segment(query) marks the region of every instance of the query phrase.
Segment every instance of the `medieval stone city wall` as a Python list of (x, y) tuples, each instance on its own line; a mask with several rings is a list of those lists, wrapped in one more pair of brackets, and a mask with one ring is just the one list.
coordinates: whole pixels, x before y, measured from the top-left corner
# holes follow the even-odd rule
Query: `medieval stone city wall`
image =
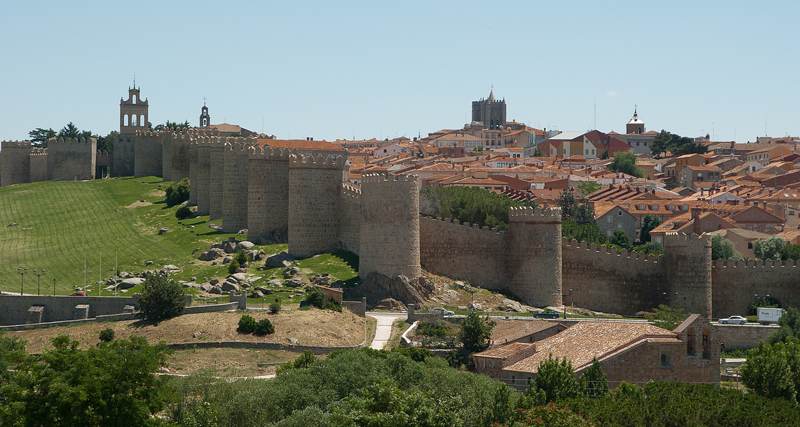
[(98, 150), (96, 154), (95, 177), (99, 179), (104, 177), (104, 175), (109, 175), (113, 170), (113, 153), (106, 151), (102, 151)]
[(112, 175), (117, 177), (124, 176), (131, 176), (134, 174), (135, 166), (135, 134), (120, 134), (117, 140), (114, 144), (113, 157), (113, 164)]
[(162, 156), (163, 152), (162, 135), (160, 132), (145, 131), (136, 131), (134, 143), (134, 150), (135, 154), (134, 165), (134, 177), (157, 176), (163, 176), (163, 165)]
[(768, 295), (777, 299), (783, 307), (800, 307), (800, 266), (797, 261), (764, 261), (760, 260), (740, 261), (732, 261), (716, 260), (711, 263), (713, 290), (713, 312), (715, 317), (726, 317), (732, 315), (747, 315), (748, 305), (760, 298)]
[(162, 162), (162, 178), (166, 181), (172, 181), (172, 167), (173, 147), (173, 143), (176, 137), (175, 132), (164, 132), (162, 135), (162, 152), (161, 156)]
[(339, 197), (342, 175), (345, 165), (343, 155), (334, 159), (330, 156), (300, 156), (294, 155), (290, 157), (289, 172), (289, 204), (288, 217), (289, 253), (296, 257), (306, 257), (321, 253), (339, 249)]
[(189, 143), (189, 161), (190, 167), (189, 171), (190, 193), (188, 204), (191, 205), (197, 205), (198, 193), (200, 189), (200, 184), (197, 179), (199, 171), (199, 157), (196, 139), (192, 139)]
[(667, 288), (664, 266), (664, 257), (656, 257), (614, 248), (562, 239), (562, 289), (564, 297), (564, 304), (591, 309), (596, 311), (625, 314), (634, 314), (639, 311), (651, 309), (661, 303)]
[(6, 186), (30, 182), (30, 167), (31, 145), (31, 141), (2, 141), (0, 144), (0, 186)]
[(289, 175), (289, 157), (293, 154), (290, 150), (272, 149), (268, 146), (260, 147), (256, 144), (250, 150), (248, 167), (247, 226), (249, 239), (255, 243), (276, 242), (286, 242), (288, 238)]
[(217, 138), (213, 139), (210, 137), (202, 137), (196, 142), (197, 160), (197, 172), (195, 177), (197, 189), (197, 213), (200, 215), (208, 215), (210, 208), (210, 145), (219, 143)]
[(420, 216), (420, 258), (422, 267), (428, 271), (455, 279), (469, 282), (471, 285), (496, 290), (504, 289), (506, 284), (505, 247), (505, 232), (480, 226), (476, 224), (461, 223), (454, 220)]
[(706, 234), (700, 236), (669, 233), (664, 238), (664, 246), (666, 262), (667, 294), (671, 299), (669, 305), (674, 308), (683, 308), (689, 313), (698, 313), (706, 317), (710, 317), (712, 313), (712, 305), (711, 236)]
[(375, 174), (362, 177), (361, 207), (359, 276), (364, 278), (371, 273), (375, 273), (390, 277), (401, 275), (411, 278), (421, 277), (420, 256), (419, 191), (417, 176), (385, 176)]
[(38, 182), (47, 181), (48, 175), (48, 166), (47, 157), (48, 153), (46, 149), (36, 148), (32, 148), (30, 155), (30, 182)]
[(59, 138), (49, 140), (47, 149), (48, 153), (47, 157), (48, 167), (48, 180), (77, 180), (94, 179), (95, 175), (97, 144), (96, 138), (81, 139), (75, 139), (71, 138), (65, 139)]
[(171, 154), (171, 158), (170, 177), (172, 182), (178, 182), (185, 178), (190, 178), (190, 147), (191, 137), (187, 132), (183, 131), (177, 133), (173, 133), (170, 146)]
[(214, 220), (222, 218), (223, 210), (223, 193), (224, 153), (224, 141), (227, 138), (221, 138), (219, 142), (211, 145), (209, 149), (209, 214), (210, 220)]
[(506, 235), (507, 241), (507, 287), (524, 301), (535, 306), (561, 305), (562, 300), (561, 283), (562, 285), (561, 212), (560, 208), (542, 209), (543, 208), (514, 207), (509, 210), (509, 231)]
[(224, 158), (222, 220), (222, 228), (224, 232), (236, 232), (247, 228), (248, 214), (249, 161), (250, 147), (257, 144), (255, 138), (234, 138), (225, 143), (224, 152)]
[(340, 235), (341, 249), (353, 252), (358, 255), (362, 253), (360, 248), (362, 215), (361, 194), (361, 190), (343, 183), (341, 187), (340, 200)]

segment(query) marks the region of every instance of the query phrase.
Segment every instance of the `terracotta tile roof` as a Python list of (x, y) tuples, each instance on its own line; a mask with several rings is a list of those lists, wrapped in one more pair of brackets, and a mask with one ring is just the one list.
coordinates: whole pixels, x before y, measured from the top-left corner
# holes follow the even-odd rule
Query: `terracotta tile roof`
[(495, 326), (492, 331), (491, 340), (497, 345), (516, 340), (531, 334), (539, 332), (560, 325), (560, 323), (541, 320), (537, 320), (531, 321), (527, 320), (523, 321), (515, 320), (497, 320)]
[(665, 339), (671, 342), (679, 342), (673, 332), (645, 323), (605, 322), (598, 322), (586, 321), (580, 322), (556, 335), (537, 342), (537, 349), (535, 354), (504, 369), (504, 371), (527, 372), (536, 373), (540, 363), (551, 355), (560, 358), (566, 357), (577, 371), (591, 363), (593, 358), (601, 359), (646, 339)]
[(345, 152), (346, 150), (339, 145), (327, 141), (305, 140), (290, 140), (268, 139), (258, 139), (258, 144), (262, 146), (267, 145), (273, 149), (277, 148), (288, 149), (294, 148), (299, 150), (320, 151), (338, 151)]
[(474, 355), (475, 356), (491, 358), (504, 359), (526, 349), (536, 345), (532, 343), (525, 343), (513, 342), (508, 344), (496, 346)]

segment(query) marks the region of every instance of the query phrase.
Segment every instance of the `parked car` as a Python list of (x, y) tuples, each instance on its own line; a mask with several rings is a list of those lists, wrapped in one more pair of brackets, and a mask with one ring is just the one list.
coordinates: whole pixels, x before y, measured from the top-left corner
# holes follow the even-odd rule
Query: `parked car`
[(87, 295), (83, 292), (77, 292), (70, 294), (70, 296), (85, 296)]
[(747, 323), (747, 319), (741, 316), (738, 316), (734, 315), (736, 316), (731, 316), (727, 318), (723, 318), (719, 319), (719, 323), (722, 324), (739, 324), (743, 325)]
[(436, 314), (446, 316), (450, 315), (454, 315), (454, 311), (447, 310), (442, 307), (436, 307), (428, 310), (429, 315), (430, 314)]
[(543, 312), (535, 314), (534, 317), (537, 318), (555, 319), (560, 317), (560, 314), (553, 310), (547, 309), (543, 311)]

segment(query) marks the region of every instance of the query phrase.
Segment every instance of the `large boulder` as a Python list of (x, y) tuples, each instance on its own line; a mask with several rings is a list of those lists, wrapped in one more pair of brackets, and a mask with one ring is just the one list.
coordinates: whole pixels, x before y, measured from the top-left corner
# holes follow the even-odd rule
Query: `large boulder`
[(366, 296), (370, 304), (374, 304), (386, 298), (392, 298), (406, 304), (421, 304), (432, 296), (435, 290), (433, 284), (427, 282), (424, 277), (413, 279), (400, 275), (393, 277), (389, 277), (373, 273), (369, 275), (360, 286), (358, 291)]
[(198, 259), (202, 261), (212, 261), (221, 257), (225, 256), (225, 251), (220, 248), (213, 248), (208, 251), (201, 253)]
[(240, 286), (236, 283), (228, 281), (226, 281), (226, 282), (222, 284), (221, 289), (223, 292), (229, 292), (231, 291), (240, 292)]
[(293, 259), (288, 253), (289, 252), (284, 251), (277, 254), (272, 255), (266, 258), (265, 265), (266, 268), (273, 268), (286, 267), (290, 266)]
[(121, 281), (117, 286), (118, 289), (128, 289), (143, 284), (145, 280), (144, 278), (129, 278)]
[(181, 270), (180, 269), (180, 268), (174, 265), (164, 265), (161, 270), (162, 272), (173, 273)]
[(235, 280), (238, 284), (245, 283), (247, 280), (247, 274), (243, 273), (237, 273), (233, 274), (228, 277), (228, 281), (232, 280), (231, 279)]
[(237, 251), (242, 250), (248, 251), (253, 248), (255, 244), (249, 241), (241, 241), (243, 242), (239, 242), (236, 249)]
[(237, 251), (238, 243), (234, 240), (228, 240), (223, 246), (223, 250), (227, 253), (236, 253)]
[(300, 273), (300, 269), (297, 267), (289, 267), (284, 270), (282, 274), (284, 279), (289, 279), (295, 276)]
[(265, 252), (261, 250), (251, 250), (247, 252), (247, 253), (249, 260), (249, 261), (253, 262), (262, 260), (267, 257), (266, 256)]

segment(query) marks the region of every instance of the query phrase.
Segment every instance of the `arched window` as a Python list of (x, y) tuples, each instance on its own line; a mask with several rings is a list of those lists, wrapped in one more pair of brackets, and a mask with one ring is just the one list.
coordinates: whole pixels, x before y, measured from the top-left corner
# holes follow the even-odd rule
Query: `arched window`
[(137, 114), (136, 116), (135, 114), (131, 116), (131, 126), (137, 126)]
[(139, 125), (143, 127), (145, 127), (147, 124), (145, 120), (145, 116), (144, 115), (140, 115), (139, 121)]
[(129, 126), (129, 119), (128, 115), (124, 115), (123, 118), (123, 125), (125, 126)]
[(132, 103), (135, 104), (136, 104), (137, 100), (137, 98), (136, 94), (133, 94), (132, 97)]

